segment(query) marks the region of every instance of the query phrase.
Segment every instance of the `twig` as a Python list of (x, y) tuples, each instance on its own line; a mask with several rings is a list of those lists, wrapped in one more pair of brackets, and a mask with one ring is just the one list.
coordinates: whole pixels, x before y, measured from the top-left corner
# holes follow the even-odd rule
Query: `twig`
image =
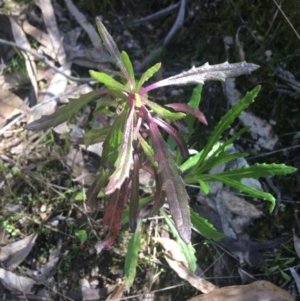
[(277, 0), (273, 0), (273, 1), (286, 20), (296, 35), (299, 40), (300, 40), (300, 36), (299, 34), (293, 25), (290, 21), (289, 19), (283, 11), (276, 1)]
[(176, 9), (180, 6), (181, 2), (177, 2), (179, 3), (173, 4), (171, 5), (166, 8), (161, 10), (157, 12), (147, 16), (143, 18), (141, 18), (135, 21), (131, 24), (127, 25), (130, 26), (137, 26), (142, 23), (149, 21), (152, 21), (166, 16), (171, 13), (172, 13), (172, 11)]
[(38, 59), (42, 61), (48, 66), (57, 72), (61, 74), (67, 78), (73, 81), (81, 82), (86, 83), (92, 84), (96, 82), (91, 78), (79, 78), (72, 76), (69, 75), (62, 71), (52, 63), (49, 61), (47, 57), (24, 47), (16, 43), (12, 42), (2, 39), (0, 39), (0, 44), (2, 44), (10, 46), (15, 47), (30, 54)]
[(177, 31), (181, 26), (184, 20), (186, 1), (187, 0), (181, 0), (180, 8), (176, 20), (173, 25), (171, 29), (165, 38), (161, 46), (155, 49), (145, 58), (143, 62), (139, 64), (136, 68), (137, 71), (141, 71), (143, 68), (147, 66), (149, 62), (151, 62), (156, 55), (163, 49), (171, 39)]

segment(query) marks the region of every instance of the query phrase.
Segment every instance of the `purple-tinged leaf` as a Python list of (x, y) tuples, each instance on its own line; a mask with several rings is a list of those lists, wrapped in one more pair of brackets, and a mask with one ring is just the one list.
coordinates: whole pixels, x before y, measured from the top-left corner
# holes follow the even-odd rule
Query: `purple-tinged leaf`
[(204, 115), (199, 109), (190, 107), (188, 104), (180, 103), (171, 103), (173, 104), (168, 104), (165, 106), (172, 108), (173, 110), (182, 112), (191, 114), (195, 116), (199, 121), (206, 125), (208, 124), (206, 119)]
[(184, 118), (187, 115), (181, 112), (172, 112), (169, 110), (161, 106), (156, 103), (146, 99), (146, 98), (143, 97), (141, 98), (145, 105), (150, 108), (157, 114), (165, 119), (172, 120), (176, 120)]
[(133, 168), (132, 175), (131, 180), (132, 178), (130, 194), (129, 213), (129, 224), (132, 232), (133, 231), (134, 232), (136, 228), (137, 222), (138, 213), (139, 201), (139, 171), (140, 165), (139, 154), (135, 153), (134, 152), (133, 159)]
[(191, 225), (189, 207), (188, 200), (189, 202), (189, 197), (186, 191), (184, 183), (180, 175), (180, 170), (175, 162), (174, 157), (160, 133), (157, 125), (150, 114), (145, 107), (142, 107), (143, 113), (149, 125), (153, 148), (155, 153), (155, 159), (158, 163), (158, 167), (157, 172), (161, 175), (162, 181), (162, 189), (165, 191), (171, 214), (174, 220), (177, 229), (183, 241), (189, 243), (191, 239)]
[(89, 72), (91, 77), (93, 78), (100, 83), (104, 84), (106, 87), (115, 89), (120, 91), (127, 90), (125, 86), (114, 79), (110, 76), (108, 74), (91, 70)]
[(92, 211), (96, 210), (97, 206), (97, 198), (100, 191), (104, 187), (105, 187), (108, 181), (108, 177), (106, 173), (102, 167), (101, 167), (99, 171), (99, 174), (87, 191), (86, 196), (87, 194), (87, 207)]
[(102, 251), (102, 250), (111, 246), (114, 242), (117, 237), (117, 235), (110, 233), (109, 234), (103, 241), (101, 241), (97, 242), (94, 247), (95, 247), (97, 255), (98, 254)]
[(177, 121), (173, 121), (172, 123), (179, 131), (180, 132), (187, 135), (189, 135), (192, 133), (189, 130), (188, 126), (184, 120), (175, 120)]
[(81, 95), (78, 99), (70, 99), (68, 104), (56, 110), (53, 114), (49, 115), (44, 115), (39, 119), (32, 122), (24, 126), (25, 129), (34, 131), (43, 130), (47, 129), (51, 127), (54, 127), (64, 122), (69, 120), (84, 107), (89, 103), (93, 101), (98, 100), (102, 95), (107, 93), (107, 89), (99, 89), (86, 94)]
[(179, 148), (181, 155), (184, 160), (187, 158), (188, 158), (189, 154), (188, 148), (186, 143), (183, 139), (181, 135), (169, 124), (167, 123), (163, 120), (157, 117), (154, 117), (153, 120), (170, 135), (174, 140)]
[(134, 108), (134, 103), (132, 100), (130, 103), (130, 107), (123, 135), (123, 140), (119, 148), (118, 157), (115, 166), (116, 168), (114, 172), (110, 177), (110, 179), (105, 191), (106, 194), (112, 194), (115, 190), (120, 188), (123, 183), (125, 179), (129, 177), (130, 169), (131, 165), (133, 161), (132, 154), (133, 156), (133, 130)]
[(121, 228), (122, 214), (126, 203), (128, 199), (128, 191), (129, 187), (128, 186), (129, 181), (130, 180), (126, 179), (120, 189), (115, 190), (108, 198), (103, 219), (103, 224), (109, 227), (110, 230), (112, 234), (117, 235)]
[(140, 95), (147, 93), (152, 90), (160, 87), (172, 85), (198, 84), (204, 84), (204, 82), (208, 80), (212, 80), (225, 81), (226, 78), (236, 77), (245, 74), (249, 74), (259, 68), (257, 64), (248, 63), (244, 61), (239, 63), (230, 64), (227, 62), (220, 64), (214, 65), (210, 65), (207, 63), (200, 67), (193, 67), (189, 70), (150, 85), (140, 90)]
[(155, 175), (155, 183), (156, 185), (155, 190), (155, 194), (153, 200), (153, 204), (151, 209), (149, 213), (149, 216), (151, 216), (157, 213), (162, 206), (164, 205), (166, 196), (164, 189), (163, 191), (162, 180), (161, 175), (156, 172)]
[(112, 37), (108, 32), (106, 28), (102, 22), (101, 21), (100, 17), (96, 17), (96, 22), (98, 31), (100, 35), (104, 45), (117, 65), (129, 84), (131, 89), (133, 88), (133, 84), (131, 81), (130, 77), (124, 64), (122, 60), (120, 52), (115, 42)]

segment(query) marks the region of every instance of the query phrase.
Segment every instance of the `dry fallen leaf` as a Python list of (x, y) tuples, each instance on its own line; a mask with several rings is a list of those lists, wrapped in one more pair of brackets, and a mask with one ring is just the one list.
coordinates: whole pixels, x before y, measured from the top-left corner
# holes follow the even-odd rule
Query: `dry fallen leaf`
[(298, 257), (300, 258), (300, 238), (295, 234), (295, 230), (293, 228), (294, 248), (296, 252)]
[(5, 269), (0, 268), (0, 280), (5, 287), (12, 292), (16, 292), (15, 291), (23, 293), (28, 294), (32, 293), (32, 289), (33, 287), (36, 283), (35, 281), (27, 277), (21, 276), (9, 271), (3, 270)]
[(22, 113), (29, 108), (25, 105), (22, 99), (8, 90), (0, 88), (0, 117), (7, 119), (8, 119), (12, 117), (17, 114)]
[(273, 284), (267, 281), (261, 280), (263, 281), (256, 281), (248, 285), (233, 286), (229, 286), (217, 289), (207, 294), (200, 295), (192, 298), (186, 301), (294, 301), (293, 297), (288, 293), (284, 290)]
[(9, 269), (13, 269), (17, 267), (27, 256), (31, 250), (34, 244), (37, 237), (37, 234), (33, 234), (21, 240), (12, 243), (0, 248), (0, 262), (2, 265), (2, 267)]
[(158, 242), (163, 246), (166, 252), (165, 258), (168, 263), (173, 270), (178, 274), (178, 276), (187, 281), (193, 286), (203, 293), (207, 293), (212, 291), (218, 288), (211, 283), (200, 277), (196, 275), (188, 269), (188, 264), (183, 253), (181, 252), (181, 248), (179, 244), (175, 241), (168, 238), (163, 238), (161, 237), (154, 239)]

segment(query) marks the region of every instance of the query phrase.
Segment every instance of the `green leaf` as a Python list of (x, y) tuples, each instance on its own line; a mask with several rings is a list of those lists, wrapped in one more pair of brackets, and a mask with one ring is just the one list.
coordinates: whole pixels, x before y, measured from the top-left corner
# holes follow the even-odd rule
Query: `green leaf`
[[(126, 206), (123, 212), (122, 216), (122, 220), (121, 224), (123, 225), (129, 222), (129, 206)], [(153, 199), (153, 197), (151, 196), (142, 198), (139, 200), (138, 209), (139, 210)]]
[(121, 58), (128, 73), (130, 78), (133, 85), (134, 87), (135, 85), (135, 77), (133, 68), (132, 64), (128, 55), (125, 51), (122, 51), (121, 54)]
[[(199, 108), (199, 106), (201, 101), (202, 85), (198, 84), (193, 90), (193, 92), (190, 100), (188, 103), (189, 106), (193, 108)], [(191, 135), (194, 131), (194, 123), (196, 119), (196, 117), (190, 114), (188, 114), (184, 119), (188, 127), (190, 133)]]
[(191, 215), (191, 220), (193, 228), (203, 235), (205, 237), (209, 239), (213, 239), (213, 240), (217, 241), (225, 237), (225, 235), (224, 234), (217, 231), (212, 224), (207, 221), (207, 220), (200, 216), (192, 209), (190, 209)]
[(199, 186), (200, 184), (201, 190), (204, 192), (202, 193), (208, 194), (210, 190), (210, 185), (206, 182), (200, 179), (199, 182)]
[(271, 203), (269, 211), (272, 212), (274, 209), (276, 200), (275, 199), (270, 193), (264, 192), (249, 186), (243, 184), (237, 180), (224, 176), (223, 173), (219, 173), (221, 174), (215, 174), (207, 175), (209, 174), (201, 175), (198, 179), (199, 182), (199, 178), (200, 179), (204, 181), (218, 181), (223, 183), (238, 190), (238, 191), (246, 193), (253, 197), (258, 198), (265, 200), (267, 200)]
[(200, 152), (199, 152), (196, 154), (190, 157), (181, 165), (180, 166), (180, 170), (181, 168), (182, 172), (186, 172), (187, 171), (196, 165), (200, 158), (202, 154), (203, 150)]
[(85, 230), (76, 230), (75, 232), (75, 236), (79, 238), (82, 243), (86, 242), (88, 238), (88, 236)]
[(107, 87), (115, 89), (121, 91), (126, 90), (124, 91), (128, 90), (125, 86), (117, 81), (107, 74), (106, 73), (98, 72), (91, 70), (89, 72), (91, 77), (93, 78), (100, 83), (104, 84)]
[(136, 86), (135, 91), (138, 92), (144, 83), (145, 82), (151, 78), (160, 68), (161, 67), (161, 63), (158, 63), (148, 69), (142, 76)]
[(105, 127), (92, 129), (85, 133), (84, 136), (84, 142), (86, 147), (88, 147), (90, 145), (97, 143), (102, 142), (105, 140), (111, 129), (111, 126), (107, 126)]
[(172, 120), (176, 120), (181, 119), (186, 116), (186, 114), (181, 112), (172, 112), (169, 110), (161, 106), (156, 103), (149, 100), (148, 101), (147, 99), (145, 104), (150, 108), (157, 114), (165, 119)]
[(134, 151), (133, 156), (133, 169), (131, 173), (131, 187), (130, 191), (129, 208), (129, 215), (130, 219), (129, 221), (129, 225), (132, 231), (136, 230), (136, 226), (138, 218), (139, 193), (140, 184), (139, 181), (140, 159), (140, 156), (141, 155)]
[(155, 160), (154, 155), (154, 151), (150, 145), (148, 143), (142, 136), (143, 135), (138, 134), (138, 139), (140, 143), (145, 154), (149, 160), (151, 162), (152, 166), (157, 167), (158, 165), (156, 161)]
[(251, 166), (244, 166), (240, 168), (235, 169), (222, 172), (222, 174), (221, 175), (231, 179), (238, 180), (240, 180), (246, 178), (253, 178), (258, 179), (259, 177), (263, 177), (279, 175), (285, 175), (290, 174), (298, 170), (296, 168), (282, 164), (278, 164), (274, 163), (270, 164), (263, 163), (261, 164), (255, 164)]
[[(211, 169), (216, 166), (221, 165), (236, 159), (240, 158), (244, 158), (248, 156), (248, 153), (234, 153), (232, 154), (222, 153), (212, 159), (204, 161), (201, 167), (197, 169), (197, 174), (201, 174)], [(190, 173), (193, 174), (194, 176), (194, 173)]]
[(189, 269), (193, 272), (196, 270), (197, 266), (197, 259), (195, 255), (195, 250), (191, 243), (187, 244), (183, 242), (178, 233), (175, 227), (173, 220), (163, 211), (162, 212), (163, 214), (166, 222), (172, 234), (176, 241), (180, 246), (181, 247), (181, 251), (184, 255), (188, 263)]
[(256, 86), (252, 91), (248, 92), (247, 93), (243, 99), (235, 105), (223, 116), (211, 135), (209, 140), (205, 146), (202, 155), (199, 160), (195, 168), (195, 170), (200, 167), (202, 163), (212, 148), (220, 139), (223, 132), (228, 129), (234, 120), (253, 102), (258, 93), (260, 89), (260, 86)]
[[(201, 150), (201, 151), (187, 159), (180, 167), (180, 169), (183, 171), (181, 172), (185, 172), (195, 166), (198, 162), (203, 153), (204, 150)], [(207, 154), (206, 158), (207, 160), (212, 157), (212, 156), (219, 147), (220, 147), (221, 143), (219, 142), (217, 142), (212, 148), (208, 154)], [(186, 181), (186, 178), (185, 179)]]
[(102, 161), (103, 166), (106, 168), (110, 169), (115, 166), (116, 161), (118, 157), (119, 147), (121, 145), (123, 137), (124, 127), (125, 129), (125, 124), (127, 120), (128, 111), (127, 110), (123, 110), (121, 114), (116, 117), (114, 122), (103, 144)]
[(68, 104), (56, 110), (53, 114), (49, 115), (44, 115), (39, 119), (32, 122), (24, 126), (25, 129), (34, 131), (43, 130), (47, 129), (51, 127), (54, 127), (64, 122), (69, 120), (84, 107), (89, 103), (93, 101), (98, 100), (102, 95), (106, 93), (106, 90), (102, 89), (96, 90), (82, 95), (77, 99), (70, 99)]
[(122, 142), (119, 148), (118, 157), (115, 164), (116, 169), (110, 177), (109, 182), (105, 190), (105, 194), (110, 194), (116, 190), (120, 188), (125, 179), (128, 178), (132, 162), (133, 162), (133, 130), (134, 108), (134, 104), (132, 104), (128, 114), (124, 131), (123, 136)]
[(125, 274), (125, 284), (126, 288), (128, 288), (132, 285), (135, 278), (138, 258), (138, 254), (140, 247), (141, 241), (141, 237), (140, 233), (141, 229), (141, 222), (139, 222), (137, 227), (136, 228), (135, 232), (129, 242), (126, 255), (125, 258), (125, 268), (124, 266)]
[(291, 277), (289, 275), (279, 268), (279, 271), (284, 279), (287, 281), (291, 281)]
[(226, 151), (226, 149), (230, 147), (233, 143), (236, 140), (244, 133), (248, 131), (251, 127), (252, 126), (248, 126), (244, 127), (236, 133), (231, 137), (227, 139), (223, 142), (218, 144), (218, 146), (215, 150), (211, 155), (212, 157), (219, 154), (220, 153)]

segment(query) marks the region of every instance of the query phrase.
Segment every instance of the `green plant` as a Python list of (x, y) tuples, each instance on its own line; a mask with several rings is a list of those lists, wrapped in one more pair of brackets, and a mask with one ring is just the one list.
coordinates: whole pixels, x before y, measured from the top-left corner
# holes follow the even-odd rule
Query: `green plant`
[[(274, 208), (275, 199), (270, 194), (253, 189), (241, 183), (241, 179), (250, 177), (255, 178), (278, 174), (287, 174), (295, 171), (294, 168), (279, 164), (259, 164), (212, 175), (205, 173), (212, 167), (246, 155), (245, 153), (227, 154), (226, 149), (249, 128), (244, 128), (221, 144), (221, 135), (232, 123), (254, 100), (261, 87), (256, 87), (251, 91), (221, 119), (203, 150), (189, 158), (188, 143), (189, 134), (194, 131), (194, 123), (196, 119), (204, 124), (208, 123), (203, 114), (199, 111), (201, 84), (208, 80), (224, 80), (228, 78), (250, 73), (259, 67), (245, 62), (233, 64), (225, 63), (217, 65), (206, 64), (200, 67), (194, 67), (187, 71), (144, 87), (144, 83), (152, 77), (160, 68), (160, 64), (155, 65), (146, 71), (137, 82), (131, 62), (125, 51), (120, 53), (114, 41), (100, 20), (96, 18), (97, 26), (103, 42), (120, 71), (116, 75), (118, 80), (103, 72), (90, 71), (91, 76), (100, 83), (104, 84), (104, 87), (74, 99), (51, 115), (45, 116), (24, 127), (30, 130), (44, 130), (69, 120), (80, 110), (93, 101), (97, 104), (94, 114), (105, 116), (114, 122), (110, 126), (108, 121), (103, 127), (90, 130), (84, 136), (86, 146), (103, 141), (103, 151), (101, 155), (101, 166), (98, 177), (87, 192), (87, 198), (95, 198), (100, 194), (106, 197), (107, 201), (103, 221), (110, 231), (110, 236), (100, 245), (105, 248), (113, 243), (123, 223), (129, 220), (130, 227), (135, 233), (128, 251), (135, 262), (140, 239), (137, 226), (147, 206), (151, 205), (150, 214), (156, 213), (167, 200), (175, 227), (167, 220), (174, 234), (178, 231), (178, 238), (189, 244), (191, 239), (191, 214), (194, 227), (206, 235), (217, 239), (221, 237), (206, 221), (190, 210), (185, 185), (197, 183), (205, 193), (209, 191), (208, 181), (219, 181), (255, 197), (266, 199), (271, 202), (270, 211)], [(184, 85), (187, 84), (200, 84), (195, 89), (189, 104), (175, 103), (162, 106), (150, 99), (149, 92), (160, 87), (171, 85)], [(139, 171), (142, 167), (155, 178), (155, 193), (152, 197), (140, 199), (139, 188)], [(176, 157), (163, 137), (162, 131), (168, 134), (176, 142)], [(183, 133), (177, 121), (182, 121), (187, 124), (188, 132)], [(128, 284), (132, 282), (132, 274), (128, 273)], [(132, 264), (127, 260), (127, 268), (132, 271)], [(186, 171), (186, 175), (182, 179), (181, 172)], [(190, 266), (194, 266), (191, 258)]]

